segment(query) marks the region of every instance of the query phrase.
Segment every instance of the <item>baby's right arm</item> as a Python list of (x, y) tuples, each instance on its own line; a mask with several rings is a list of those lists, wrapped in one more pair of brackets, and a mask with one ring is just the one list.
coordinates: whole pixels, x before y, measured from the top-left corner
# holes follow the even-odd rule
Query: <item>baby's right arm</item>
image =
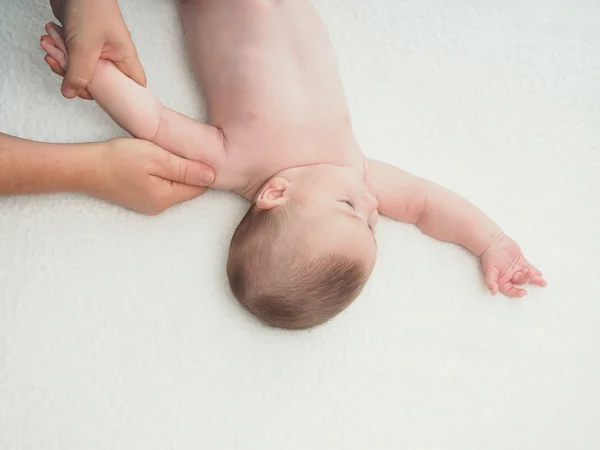
[[(135, 137), (147, 140), (181, 157), (200, 161), (212, 167), (218, 175), (218, 168), (223, 162), (225, 150), (221, 132), (218, 128), (201, 123), (166, 107), (146, 88), (140, 85), (122, 73), (112, 62), (100, 59), (95, 74), (88, 86), (88, 90), (95, 100), (115, 122)], [(45, 28), (53, 42), (54, 46), (46, 39), (42, 38), (42, 48), (65, 69), (66, 63), (66, 47), (60, 32), (54, 24), (49, 24)]]
[(515, 286), (529, 283), (542, 286), (546, 284), (540, 271), (527, 261), (516, 242), (504, 234), (501, 228), (480, 210), (462, 197), (436, 184), (410, 174), (394, 166), (379, 161), (369, 160), (368, 181), (374, 191), (379, 203), (379, 211), (384, 215), (399, 221), (415, 224), (426, 234), (436, 239), (461, 245), (477, 256), (481, 258), (487, 286), (493, 295), (499, 291), (511, 297), (521, 297), (527, 292)]

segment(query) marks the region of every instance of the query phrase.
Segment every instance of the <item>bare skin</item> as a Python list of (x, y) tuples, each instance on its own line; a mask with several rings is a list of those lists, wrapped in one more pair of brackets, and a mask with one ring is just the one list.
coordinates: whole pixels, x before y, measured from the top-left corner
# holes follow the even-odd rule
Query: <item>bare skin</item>
[[(525, 284), (546, 285), (541, 273), (526, 260), (516, 242), (504, 234), (498, 225), (465, 199), (437, 185), (382, 162), (367, 159), (357, 145), (333, 50), (324, 26), (310, 2), (299, 0), (188, 0), (179, 2), (193, 67), (208, 106), (209, 124), (203, 124), (165, 107), (146, 89), (125, 76), (111, 63), (100, 61), (88, 88), (90, 94), (116, 122), (135, 136), (149, 140), (175, 154), (206, 163), (217, 172), (214, 188), (234, 191), (264, 210), (280, 207), (291, 201), (301, 206), (301, 216), (307, 233), (314, 234), (315, 248), (335, 248), (365, 259), (367, 265), (374, 265), (376, 248), (373, 233), (380, 213), (396, 220), (415, 224), (429, 236), (464, 246), (481, 259), (487, 287), (493, 295), (500, 292), (512, 297), (522, 297), (527, 291), (517, 286)], [(67, 62), (67, 50), (57, 27), (49, 25), (41, 46), (49, 55), (46, 60), (55, 72)]]
[(279, 1), (223, 1), (217, 7), (214, 1), (182, 1), (182, 20), (187, 37), (192, 64), (207, 101), (210, 123), (224, 131), (228, 144), (228, 160), (245, 169), (247, 198), (252, 199), (261, 185), (275, 174), (285, 169), (326, 163), (351, 168), (358, 178), (364, 178), (364, 158), (355, 141), (351, 128), (350, 117), (333, 50), (325, 28), (313, 7), (306, 1)]
[(74, 192), (90, 195), (144, 214), (156, 215), (173, 206), (204, 194), (214, 176), (211, 169), (200, 163), (176, 156), (147, 141), (129, 138), (118, 138), (100, 142), (74, 143), (54, 143), (40, 142), (0, 133), (0, 196), (62, 192)]
[(138, 57), (136, 48), (121, 14), (117, 0), (49, 0), (54, 16), (63, 24), (66, 46), (70, 55), (70, 64), (64, 69), (60, 69), (64, 78), (62, 89), (63, 95), (67, 98), (79, 97), (85, 99), (92, 99), (86, 88), (93, 76), (97, 63), (100, 58), (112, 61), (122, 72), (138, 83), (145, 86), (146, 82), (145, 74)]

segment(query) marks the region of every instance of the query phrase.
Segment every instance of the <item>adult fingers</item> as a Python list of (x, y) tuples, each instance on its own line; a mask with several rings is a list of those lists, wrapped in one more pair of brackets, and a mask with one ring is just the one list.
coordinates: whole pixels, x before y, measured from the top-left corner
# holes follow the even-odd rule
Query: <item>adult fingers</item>
[(133, 41), (129, 40), (128, 43), (123, 45), (121, 49), (122, 57), (121, 61), (113, 61), (116, 66), (126, 75), (140, 85), (145, 87), (147, 83), (145, 72), (139, 60), (139, 57)]
[(58, 62), (61, 67), (66, 67), (66, 62), (67, 62), (65, 54), (59, 49), (55, 46), (53, 44), (48, 36), (44, 36), (41, 40), (40, 44), (43, 50), (57, 62)]
[(215, 176), (214, 171), (209, 167), (199, 162), (188, 160), (172, 154), (165, 151), (165, 155), (154, 162), (157, 162), (157, 168), (153, 174), (172, 182), (188, 185), (201, 187), (210, 186), (214, 182)]
[[(195, 186), (179, 183), (170, 183), (164, 195), (164, 205), (165, 209), (195, 198), (205, 193), (209, 188)], [(162, 180), (166, 183), (169, 182)]]
[[(54, 73), (59, 76), (64, 78), (65, 72), (60, 65), (54, 58), (47, 54), (44, 59), (47, 64)], [(90, 95), (88, 91), (84, 89), (84, 90), (80, 92), (79, 97), (84, 100), (93, 100), (92, 96)]]
[(47, 34), (52, 40), (52, 45), (59, 49), (66, 57), (68, 50), (64, 40), (62, 27), (50, 21), (45, 27)]
[(47, 64), (54, 73), (59, 76), (64, 77), (65, 72), (64, 71), (60, 65), (54, 58), (49, 55), (45, 55), (44, 59)]
[(68, 61), (64, 80), (61, 89), (64, 97), (69, 98), (73, 98), (79, 95), (86, 88), (93, 76), (97, 62), (100, 56), (102, 45), (92, 41), (85, 42), (80, 40), (75, 39), (67, 41), (68, 55)]
[(86, 90), (84, 90), (80, 92), (79, 97), (80, 98), (84, 100), (93, 100), (93, 98), (90, 93)]

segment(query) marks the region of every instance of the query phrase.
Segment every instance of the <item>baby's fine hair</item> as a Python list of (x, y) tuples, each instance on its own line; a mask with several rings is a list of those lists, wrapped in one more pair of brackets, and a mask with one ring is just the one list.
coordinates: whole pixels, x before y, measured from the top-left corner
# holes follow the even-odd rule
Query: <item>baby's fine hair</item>
[(237, 227), (231, 241), (227, 266), (227, 275), (232, 292), (239, 302), (262, 322), (271, 326), (288, 329), (305, 329), (324, 323), (345, 309), (361, 292), (368, 277), (363, 262), (337, 253), (320, 252), (309, 245), (307, 233), (302, 233), (301, 224), (293, 212), (294, 205), (286, 205), (263, 211), (252, 205)]

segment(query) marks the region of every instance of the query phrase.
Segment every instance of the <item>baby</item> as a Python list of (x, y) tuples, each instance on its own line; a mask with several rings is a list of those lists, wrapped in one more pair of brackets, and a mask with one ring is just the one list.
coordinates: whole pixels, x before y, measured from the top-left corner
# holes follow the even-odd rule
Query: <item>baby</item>
[[(542, 273), (527, 261), (516, 242), (502, 232), (501, 228), (467, 200), (437, 185), (382, 162), (365, 158), (356, 141), (332, 45), (324, 26), (309, 0), (180, 0), (180, 10), (194, 71), (207, 103), (209, 124), (201, 123), (163, 106), (151, 92), (122, 74), (112, 63), (102, 59), (87, 89), (97, 103), (127, 132), (156, 144), (177, 155), (209, 164), (218, 174), (213, 187), (234, 192), (253, 202), (232, 237), (227, 266), (228, 281), (237, 300), (265, 324), (290, 329), (311, 328), (337, 315), (359, 295), (373, 269), (376, 257), (375, 229), (379, 214), (415, 225), (431, 237), (463, 246), (481, 259), (486, 284), (492, 295), (500, 291), (509, 297), (521, 297), (527, 292), (518, 286), (529, 284), (546, 286)], [(41, 42), (48, 64), (67, 65), (67, 54), (59, 25), (48, 24)]]

